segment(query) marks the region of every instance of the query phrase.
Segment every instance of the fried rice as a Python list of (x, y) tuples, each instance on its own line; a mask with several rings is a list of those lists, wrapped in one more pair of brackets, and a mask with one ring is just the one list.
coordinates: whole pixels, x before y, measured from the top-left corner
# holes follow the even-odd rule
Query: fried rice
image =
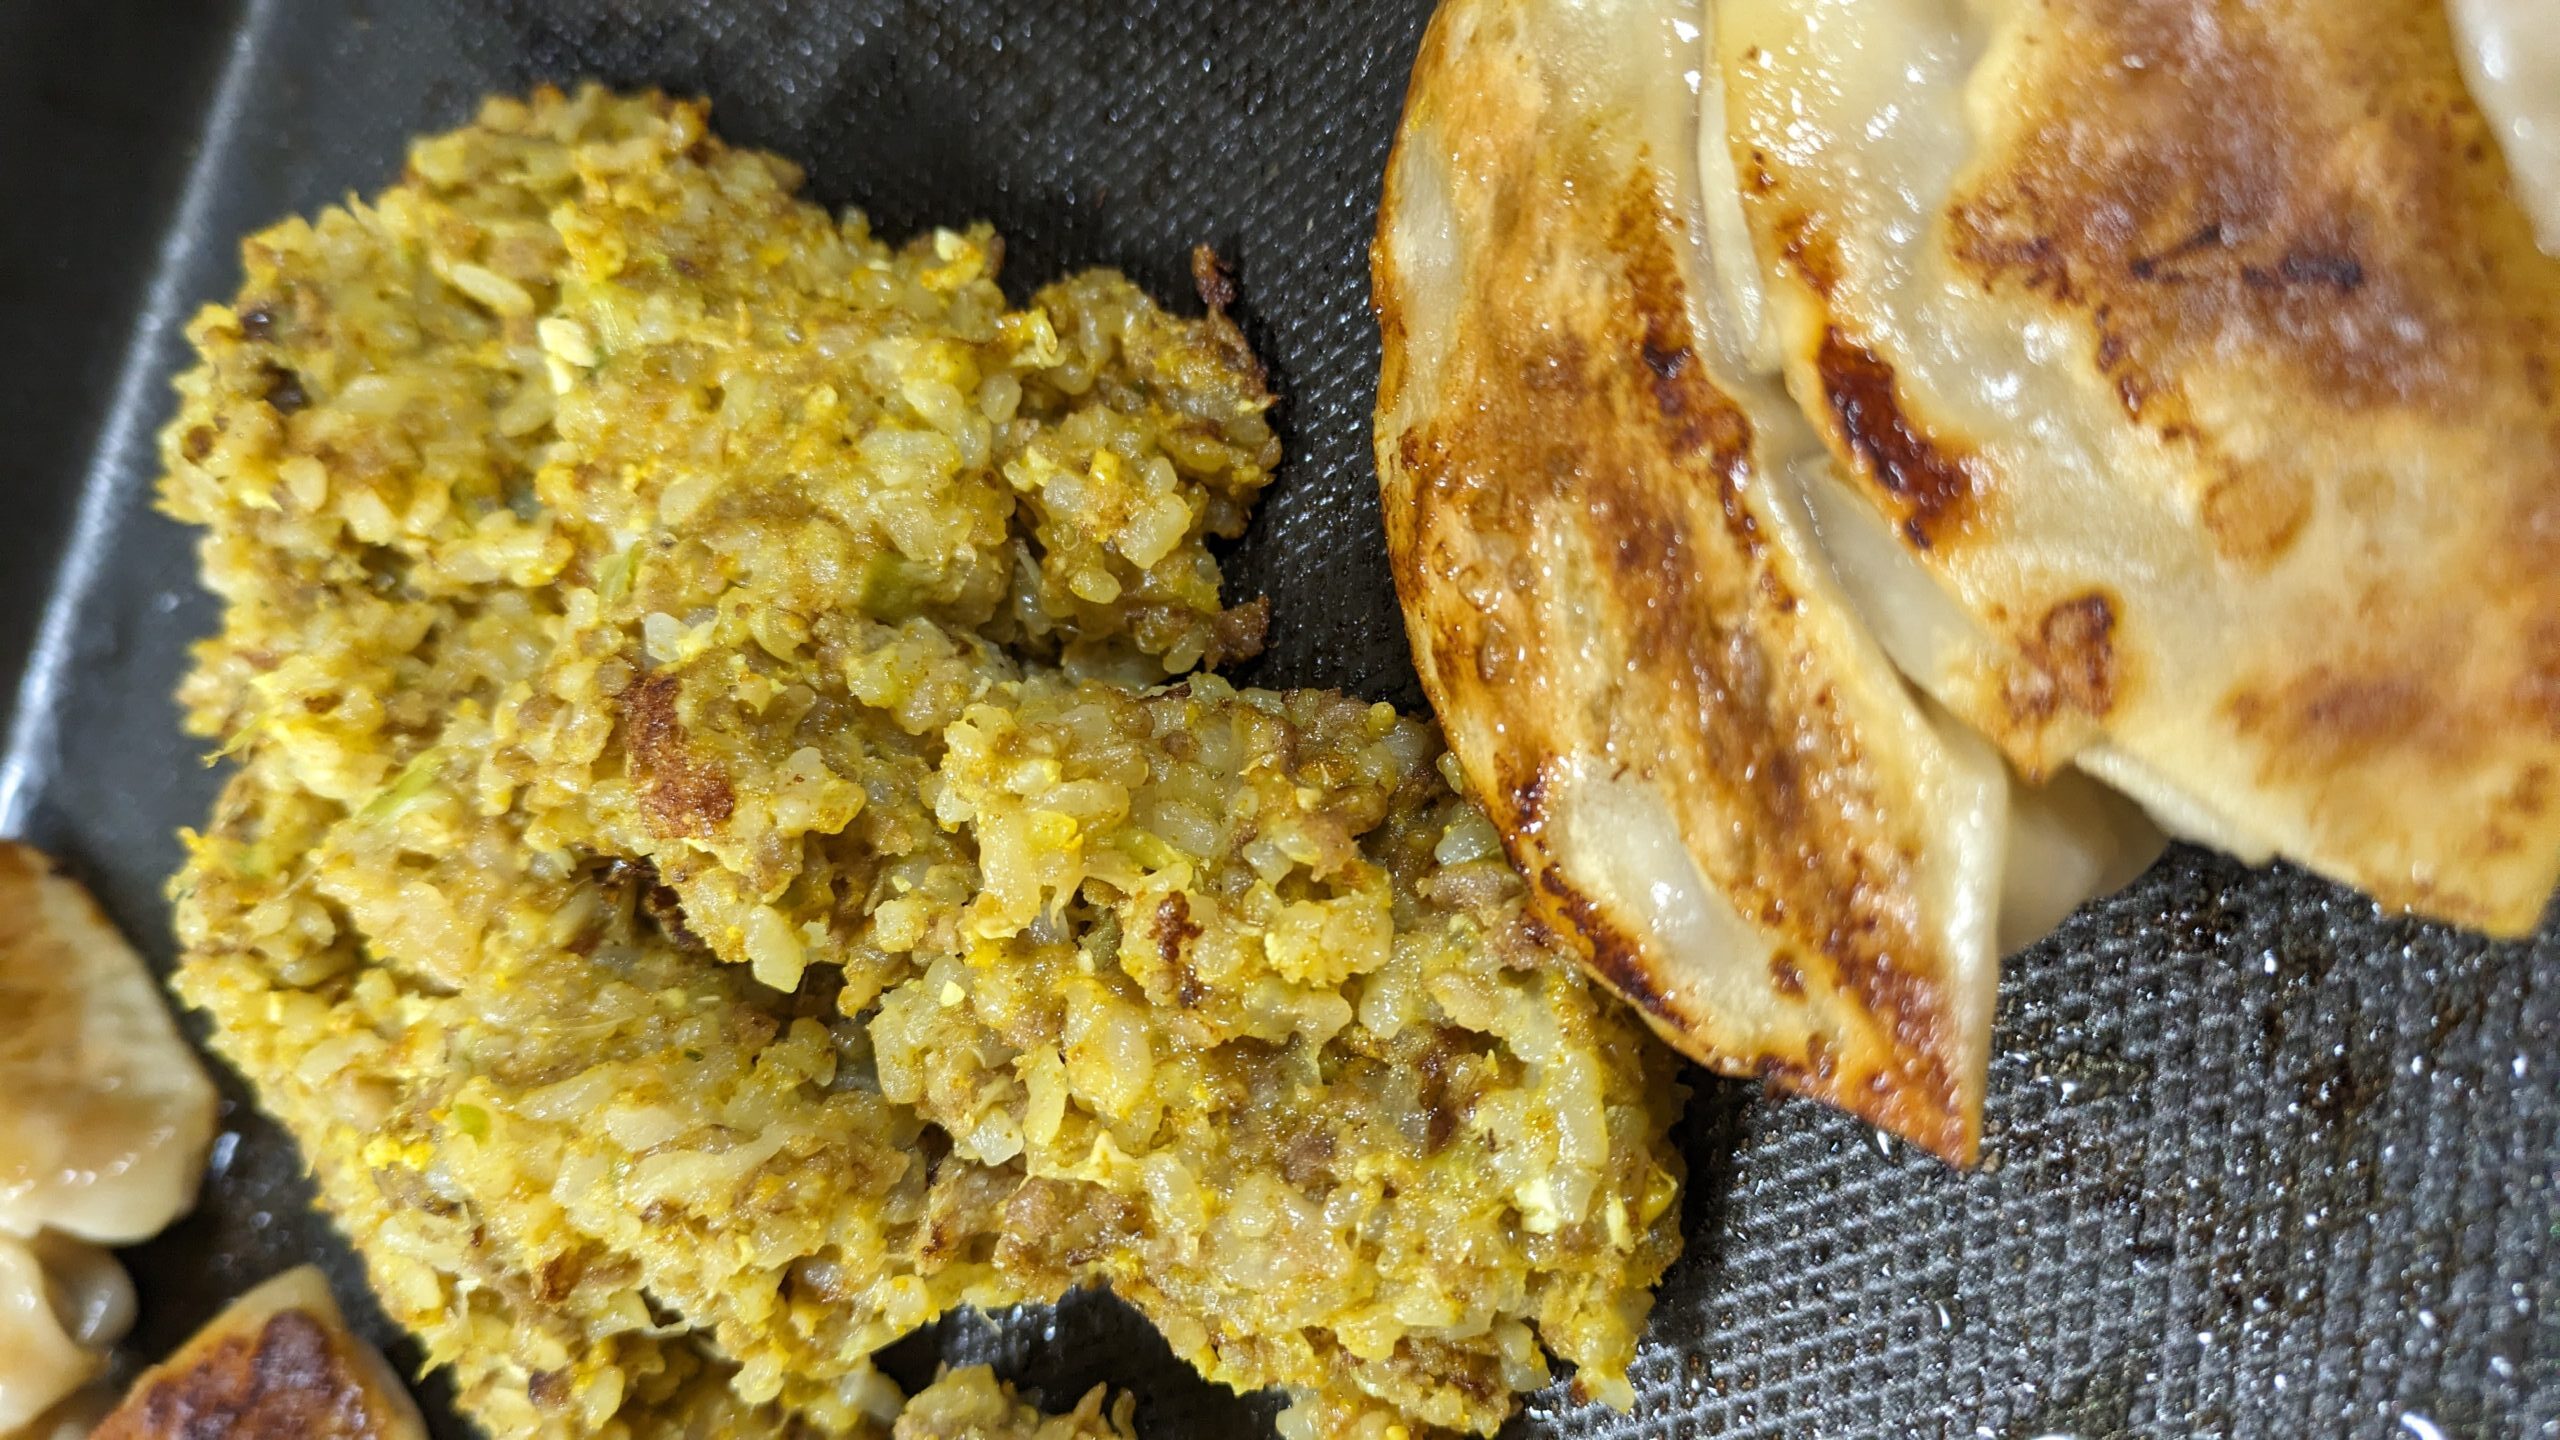
[(897, 248), (798, 199), (788, 163), (716, 141), (699, 104), (589, 90), (491, 102), (469, 128), (419, 142), (392, 190), (251, 238), (241, 296), (196, 318), (162, 503), (194, 525), (224, 616), (181, 691), (193, 729), (218, 741), (237, 769), (178, 881), (182, 995), (295, 1137), (382, 1299), (492, 1434), (937, 1434), (871, 1366), (876, 1349), (956, 1305), (1003, 1306), (1108, 1283), (1213, 1380), (1288, 1391), (1292, 1437), (1492, 1430), (1565, 1359), (1581, 1392), (1620, 1402), (1651, 1287), (1678, 1247), (1671, 1065), (1532, 922), (1490, 827), (1451, 787), (1431, 728), (1336, 694), (1238, 691), (1204, 669), (1253, 653), (1264, 611), (1225, 604), (1210, 541), (1238, 533), (1277, 456), (1263, 379), (1203, 266), (1204, 317), (1177, 319), (1109, 271), (1006, 299), (992, 232), (940, 230)]

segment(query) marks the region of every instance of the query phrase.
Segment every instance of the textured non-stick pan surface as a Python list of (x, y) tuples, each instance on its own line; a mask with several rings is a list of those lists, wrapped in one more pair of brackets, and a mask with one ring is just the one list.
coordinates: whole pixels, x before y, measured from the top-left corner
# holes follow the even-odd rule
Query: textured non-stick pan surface
[[(0, 825), (65, 855), (155, 958), (170, 953), (162, 882), (215, 786), (167, 701), (188, 641), (212, 625), (182, 533), (145, 505), (185, 315), (237, 286), (236, 238), (266, 221), (388, 183), (410, 134), (461, 122), (481, 93), (585, 76), (708, 93), (722, 133), (799, 159), (823, 200), (864, 205), (888, 234), (983, 215), (1004, 231), (1018, 288), (1073, 265), (1117, 264), (1165, 296), (1185, 294), (1187, 247), (1209, 241), (1238, 271), (1244, 322), (1283, 391), (1288, 464), (1229, 569), (1236, 594), (1273, 597), (1275, 645), (1246, 678), (1418, 703), (1383, 563), (1367, 440), (1376, 350), (1364, 276), (1378, 180), (1428, 0), (1173, 0), (1169, 3), (549, 3), (56, 5), (0, 4), (0, 495), (0, 682), (24, 668), (0, 774)], [(2396, 920), (2290, 869), (2259, 872), (2186, 849), (2007, 968), (1982, 1172), (1959, 1175), (1838, 1115), (1701, 1078), (1687, 1129), (1689, 1253), (1666, 1281), (1628, 1417), (1540, 1398), (1514, 1429), (1521, 1436), (2560, 1436), (2560, 936), (2509, 946)], [(345, 1248), (311, 1211), (291, 1148), (235, 1091), (202, 1209), (129, 1260), (146, 1296), (140, 1348), (163, 1349), (250, 1281), (310, 1257), (359, 1294)], [(896, 1348), (890, 1368), (916, 1384), (939, 1358), (984, 1359), (1061, 1404), (1100, 1380), (1136, 1386), (1150, 1437), (1257, 1435), (1276, 1406), (1203, 1385), (1115, 1301), (1080, 1296), (1055, 1310), (952, 1320)]]

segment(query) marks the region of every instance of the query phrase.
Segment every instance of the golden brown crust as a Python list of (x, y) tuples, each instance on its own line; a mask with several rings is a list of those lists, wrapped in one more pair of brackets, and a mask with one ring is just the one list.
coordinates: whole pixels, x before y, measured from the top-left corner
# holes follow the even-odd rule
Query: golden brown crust
[(1902, 534), (1911, 545), (1924, 551), (1935, 547), (1964, 524), (1981, 479), (1969, 458), (1936, 438), (1901, 406), (1893, 369), (1880, 356), (1835, 325), (1826, 327), (1816, 364), (1825, 397), (1841, 434), (1861, 463), (1854, 472), (1872, 479), (1898, 517)]
[[(2086, 319), (2129, 418), (2191, 451), (2210, 481), (2202, 512), (2215, 553), (2258, 569), (2276, 563), (2295, 545), (2316, 497), (2281, 445), (2258, 447), (2197, 416), (2198, 404), (2241, 355), (2254, 390), (2285, 424), (2379, 430), (2415, 424), (2503, 437), (2487, 471), (2446, 502), (2502, 509), (2460, 563), (2467, 572), (2402, 577), (2350, 559), (2355, 593), (2332, 641), (2307, 666), (2281, 661), (2229, 690), (2220, 707), (2236, 733), (2256, 746), (2268, 784), (2314, 784), (2347, 768), (2401, 764), (2458, 773), (2522, 742), (2550, 754), (2560, 730), (2544, 700), (2560, 682), (2560, 651), (2549, 624), (2509, 625), (2560, 611), (2560, 413), (2553, 405), (2553, 271), (2510, 202), (2500, 154), (2462, 88), (2441, 7), (2384, 0), (2211, 7), (2213, 24), (2199, 24), (2194, 0), (2055, 4), (2037, 73), (2053, 81), (2036, 116), (1982, 164), (1949, 216), (1951, 246), (1991, 287), (2021, 286)], [(2548, 881), (2495, 904), (2438, 882), (2361, 869), (2351, 877), (2389, 903), (2512, 931), (2535, 922)], [(2522, 794), (2463, 841), (2484, 857), (2560, 840)], [(2452, 685), (2446, 659), (2482, 644), (2514, 654), (2513, 688)], [(2442, 605), (2411, 586), (2481, 586), (2507, 613)], [(2147, 57), (2141, 71), (2102, 61), (2125, 53)]]
[(2042, 719), (2063, 708), (2091, 717), (2104, 717), (2113, 707), (2121, 684), (2114, 635), (2118, 602), (2101, 586), (2053, 605), (2016, 642), (2028, 666), (2015, 680), (2005, 702), (2014, 714)]
[(9, 1018), (0, 1040), (0, 1235), (53, 1231), (112, 1246), (145, 1240), (191, 1206), (216, 1115), (214, 1090), (168, 1013), (158, 982), (87, 891), (32, 847), (0, 839), (0, 1012)]
[(362, 1423), (364, 1392), (335, 1362), (326, 1333), (303, 1311), (285, 1311), (272, 1316), (252, 1335), (229, 1335), (189, 1358), (195, 1363), (175, 1373), (156, 1373), (137, 1388), (135, 1399), (105, 1422), (97, 1434), (110, 1440), (134, 1440), (146, 1436), (176, 1436), (210, 1432), (236, 1437), (270, 1436), (283, 1437), (364, 1436), (374, 1432)]
[(2539, 318), (2514, 307), (2516, 236), (2476, 218), (2504, 201), (2506, 179), (2492, 139), (2462, 90), (2441, 5), (2382, 0), (2200, 5), (2194, 0), (2070, 1), (2041, 5), (2030, 113), (1978, 167), (1948, 215), (1953, 252), (1986, 286), (2022, 285), (2087, 316), (2101, 337), (2099, 356), (2133, 418), (2167, 429), (2188, 425), (2182, 381), (2237, 350), (2282, 369), (2306, 393), (2342, 408), (2460, 407), (2492, 381), (2472, 356), (2445, 353), (2447, 344), (2492, 359), (2506, 333), (2540, 331)]
[[(1873, 508), (1978, 626), (1983, 647), (1925, 678), (1933, 693), (2035, 776), (2082, 759), (2111, 776), (2142, 775), (2221, 844), (2290, 856), (2404, 908), (2510, 935), (2531, 931), (2560, 872), (2560, 818), (2532, 808), (2537, 781), (2560, 761), (2560, 400), (2560, 262), (2538, 250), (2491, 133), (2467, 95), (2443, 7), (2429, 0), (1997, 0), (1965, 8), (1987, 28), (1968, 38), (1934, 6), (1753, 0), (1721, 34), (1743, 203), (1774, 286), (1790, 383)], [(1906, 174), (1890, 196), (1860, 177), (1952, 155), (1968, 157), (1952, 177)], [(1912, 497), (1962, 496), (1951, 527)], [(1966, 484), (1920, 463), (1955, 456)]]
[[(1689, 218), (1673, 209), (1678, 159), (1631, 139), (1628, 124), (1585, 113), (1539, 27), (1560, 22), (1516, 0), (1452, 0), (1426, 36), (1387, 188), (1374, 285), (1385, 342), (1378, 439), (1391, 558), (1422, 680), (1471, 781), (1552, 927), (1573, 938), (1588, 967), (1693, 1058), (1830, 1101), (1952, 1157), (1971, 1155), (1980, 1092), (1940, 943), (1918, 912), (1920, 833), (1903, 758), (1836, 679), (1844, 661), (1794, 558), (1771, 530), (1771, 481), (1751, 411), (1721, 383), (1693, 319)], [(1627, 786), (1668, 806), (1716, 898), (1775, 946), (1771, 954), (1678, 954), (1624, 903), (1584, 883), (1565, 792), (1595, 783)], [(1717, 1009), (1696, 977), (1700, 966), (1734, 967), (1782, 1018), (1758, 1025)], [(1933, 494), (1914, 500), (1933, 514), (1956, 509)]]
[(425, 1433), (414, 1406), (370, 1348), (348, 1331), (317, 1272), (306, 1268), (271, 1280), (234, 1304), (169, 1360), (145, 1373), (116, 1410), (93, 1433), (91, 1440), (168, 1440), (213, 1435), (238, 1440), (419, 1440)]

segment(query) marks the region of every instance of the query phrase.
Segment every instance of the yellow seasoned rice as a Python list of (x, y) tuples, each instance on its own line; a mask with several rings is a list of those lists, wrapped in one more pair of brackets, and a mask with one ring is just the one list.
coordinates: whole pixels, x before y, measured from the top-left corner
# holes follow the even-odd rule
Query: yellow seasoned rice
[(1585, 1392), (1614, 1400), (1678, 1226), (1670, 1064), (1530, 920), (1489, 825), (1448, 787), (1430, 728), (1334, 694), (1239, 692), (1203, 670), (1259, 647), (1261, 609), (1225, 606), (1208, 540), (1238, 533), (1276, 455), (1260, 370), (1222, 314), (1179, 320), (1111, 273), (1073, 276), (1009, 306), (991, 232), (937, 231), (897, 250), (797, 199), (789, 165), (712, 139), (699, 105), (592, 90), (489, 103), (474, 126), (415, 145), (404, 181), (376, 199), (254, 236), (241, 297), (197, 318), (162, 500), (204, 531), (203, 567), (226, 612), (181, 693), (238, 769), (178, 882), (183, 994), (301, 1146), (383, 1298), (494, 1435), (953, 1434), (1114, 1435), (1097, 1402), (1042, 1429), (965, 1371), (900, 1413), (872, 1352), (955, 1305), (1002, 1306), (1108, 1282), (1214, 1380), (1289, 1391), (1293, 1437), (1493, 1430), (1561, 1356)]
[(1050, 1417), (1019, 1401), (984, 1365), (949, 1371), (908, 1402), (896, 1421), (891, 1440), (1135, 1440), (1132, 1426), (1133, 1398), (1124, 1394), (1113, 1401), (1102, 1386), (1094, 1388), (1069, 1412)]

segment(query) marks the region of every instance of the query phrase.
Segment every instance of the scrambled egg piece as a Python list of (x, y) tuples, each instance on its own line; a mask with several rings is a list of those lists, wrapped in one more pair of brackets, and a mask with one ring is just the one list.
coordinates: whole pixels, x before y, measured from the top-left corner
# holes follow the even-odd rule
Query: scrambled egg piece
[(1535, 925), (1484, 818), (1449, 790), (1429, 728), (1333, 695), (1240, 692), (1195, 669), (1256, 648), (1259, 608), (1224, 606), (1207, 539), (1237, 532), (1276, 455), (1260, 371), (1223, 315), (1177, 320), (1113, 274), (1075, 276), (1008, 307), (989, 232), (938, 232), (897, 251), (795, 199), (788, 165), (711, 139), (700, 106), (595, 91), (490, 103), (474, 127), (415, 146), (407, 179), (376, 201), (254, 237), (241, 299), (197, 318), (163, 503), (205, 529), (204, 568), (227, 610), (182, 694), (239, 768), (178, 882), (183, 994), (298, 1139), (382, 1298), (494, 1434), (875, 1434), (899, 1408), (871, 1353), (954, 1305), (1004, 1306), (1108, 1282), (1212, 1378), (1290, 1392), (1293, 1436), (1494, 1429), (1561, 1356), (1587, 1392), (1620, 1401), (1652, 1285), (1678, 1246), (1670, 1064)]

